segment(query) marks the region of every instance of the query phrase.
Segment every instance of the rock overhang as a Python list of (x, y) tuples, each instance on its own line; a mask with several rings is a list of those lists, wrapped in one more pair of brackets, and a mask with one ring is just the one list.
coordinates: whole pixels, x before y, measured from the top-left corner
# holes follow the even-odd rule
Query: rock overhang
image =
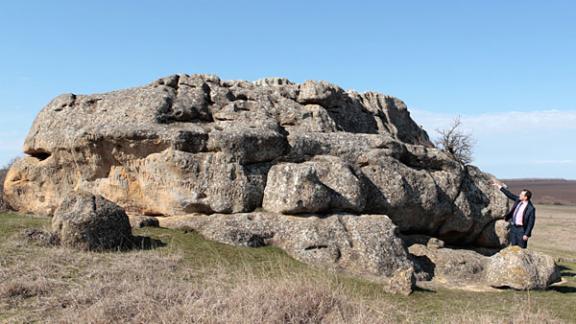
[[(273, 210), (288, 213), (333, 212), (380, 213), (389, 215), (402, 231), (435, 235), (453, 243), (502, 246), (502, 234), (491, 230), (504, 213), (507, 203), (486, 182), (490, 176), (471, 166), (463, 166), (433, 146), (426, 132), (412, 120), (405, 104), (397, 98), (373, 92), (360, 93), (348, 91), (325, 81), (307, 81), (299, 85), (282, 78), (268, 78), (255, 81), (224, 81), (213, 75), (182, 75), (164, 77), (145, 86), (92, 95), (67, 94), (56, 97), (39, 113), (25, 141), (24, 151), (29, 156), (16, 165), (7, 185), (9, 198), (21, 209), (50, 214), (69, 188), (82, 187), (103, 195), (119, 203), (128, 210), (171, 215), (193, 212), (245, 212), (266, 206)], [(310, 195), (309, 205), (297, 197), (285, 197), (284, 202), (272, 197), (286, 196), (284, 191), (299, 186), (310, 191), (292, 190), (294, 195)], [(29, 198), (42, 202), (42, 208), (27, 207), (20, 202)], [(274, 185), (265, 189), (270, 170), (274, 176)], [(293, 168), (306, 169), (302, 177), (294, 177)], [(51, 172), (62, 181), (43, 179)], [(290, 199), (295, 206), (277, 207)], [(17, 175), (19, 167), (27, 176)]]
[(100, 195), (124, 208), (128, 213), (168, 217), (195, 213), (201, 215), (229, 215), (230, 220), (241, 214), (263, 211), (271, 213), (280, 222), (286, 217), (308, 217), (315, 214), (326, 220), (332, 214), (377, 215), (389, 219), (398, 232), (435, 236), (453, 245), (474, 245), (499, 249), (507, 244), (507, 228), (503, 217), (509, 202), (488, 183), (492, 176), (471, 165), (462, 165), (434, 146), (425, 130), (416, 124), (404, 103), (397, 98), (373, 92), (359, 93), (345, 90), (328, 82), (307, 81), (299, 85), (281, 77), (254, 81), (224, 81), (214, 75), (182, 75), (164, 77), (145, 86), (92, 95), (67, 94), (56, 97), (37, 116), (24, 143), (25, 157), (17, 161), (9, 171), (5, 184), (7, 201), (19, 211), (52, 215), (65, 196), (78, 189)]

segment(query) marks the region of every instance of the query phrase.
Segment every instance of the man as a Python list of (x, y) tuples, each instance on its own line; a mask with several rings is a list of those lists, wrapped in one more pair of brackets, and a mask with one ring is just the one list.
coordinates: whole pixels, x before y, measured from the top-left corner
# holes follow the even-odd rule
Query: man
[(523, 189), (518, 196), (515, 195), (510, 192), (505, 184), (499, 182), (493, 181), (493, 185), (497, 186), (501, 192), (502, 192), (510, 199), (515, 201), (512, 207), (505, 216), (505, 220), (509, 221), (511, 226), (510, 237), (510, 245), (517, 245), (523, 248), (527, 248), (527, 243), (535, 222), (535, 208), (531, 201), (532, 194), (528, 189)]

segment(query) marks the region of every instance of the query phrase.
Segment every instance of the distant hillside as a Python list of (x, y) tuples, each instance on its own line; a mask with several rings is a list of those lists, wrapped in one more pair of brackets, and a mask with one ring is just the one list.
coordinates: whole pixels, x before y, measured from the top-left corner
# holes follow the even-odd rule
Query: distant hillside
[(539, 204), (572, 205), (576, 205), (576, 180), (554, 179), (502, 179), (501, 181), (508, 185), (511, 191), (516, 193), (525, 188), (529, 190), (533, 193), (533, 202)]

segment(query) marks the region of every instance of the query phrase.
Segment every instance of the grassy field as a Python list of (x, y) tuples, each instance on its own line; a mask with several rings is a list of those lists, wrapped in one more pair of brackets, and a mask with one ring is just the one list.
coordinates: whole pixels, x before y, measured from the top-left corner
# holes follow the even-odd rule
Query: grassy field
[(576, 259), (576, 241), (574, 238), (576, 231), (576, 206), (537, 205), (536, 206), (536, 221), (532, 236), (528, 243), (529, 247), (539, 251), (545, 252), (551, 255), (567, 258)]
[[(561, 262), (564, 283), (547, 291), (524, 292), (505, 290), (496, 292), (436, 291), (417, 290), (408, 297), (385, 294), (379, 285), (354, 277), (314, 268), (293, 260), (280, 250), (272, 247), (256, 248), (239, 248), (204, 240), (199, 234), (159, 228), (146, 228), (135, 232), (163, 241), (165, 245), (156, 249), (105, 253), (78, 252), (59, 247), (41, 247), (27, 242), (18, 234), (27, 227), (48, 228), (49, 219), (9, 213), (0, 214), (0, 322), (105, 323), (119, 322), (146, 323), (189, 323), (196, 322), (219, 323), (391, 323), (401, 322), (422, 323), (547, 323), (576, 323), (576, 263)], [(576, 257), (576, 251), (567, 239), (567, 233), (576, 229), (575, 209), (561, 209), (551, 206), (537, 206), (539, 219), (529, 247), (565, 257)]]

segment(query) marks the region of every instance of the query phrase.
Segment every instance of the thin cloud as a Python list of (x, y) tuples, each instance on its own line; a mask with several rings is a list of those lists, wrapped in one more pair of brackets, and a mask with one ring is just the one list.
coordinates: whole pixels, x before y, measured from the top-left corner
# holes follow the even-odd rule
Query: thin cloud
[[(487, 113), (479, 114), (475, 115), (465, 114), (460, 115), (463, 128), (476, 134), (489, 133), (502, 133), (509, 132), (512, 128), (518, 132), (529, 132), (547, 130), (576, 130), (576, 111), (542, 110), (544, 111), (530, 111), (524, 112), (518, 111)], [(416, 109), (411, 109), (411, 117), (419, 124), (420, 124), (433, 136), (436, 129), (447, 127), (458, 114), (439, 113)]]
[(576, 162), (576, 160), (573, 160), (568, 159), (564, 160), (538, 160), (530, 161), (534, 164), (575, 164)]
[[(462, 130), (472, 136), (476, 143), (473, 154), (473, 163), (483, 170), (502, 178), (524, 178), (531, 177), (576, 179), (576, 154), (570, 148), (574, 146), (573, 141), (576, 137), (576, 111), (543, 110), (523, 112), (516, 111), (473, 114), (460, 114)], [(411, 115), (415, 122), (423, 126), (433, 140), (439, 137), (436, 129), (445, 129), (451, 125), (457, 114), (440, 113), (416, 109), (411, 109)], [(523, 143), (527, 145), (518, 146)]]

